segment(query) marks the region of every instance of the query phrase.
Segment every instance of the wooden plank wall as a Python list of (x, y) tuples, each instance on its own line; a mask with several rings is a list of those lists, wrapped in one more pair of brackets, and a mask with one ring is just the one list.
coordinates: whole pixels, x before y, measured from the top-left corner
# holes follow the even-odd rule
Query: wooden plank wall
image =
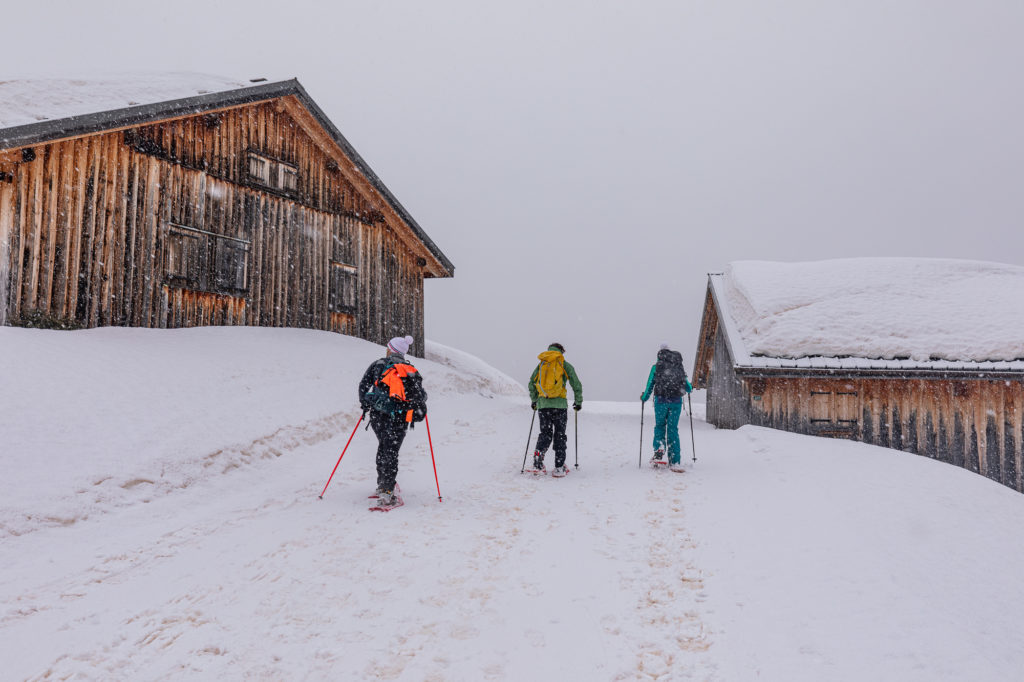
[(14, 187), (12, 178), (13, 166), (6, 166), (0, 157), (0, 326), (6, 325), (10, 303), (11, 247), (11, 242), (14, 225)]
[[(413, 334), (418, 348), (423, 349), (423, 275), (411, 250), (402, 242), (369, 197), (361, 195), (324, 151), (274, 101), (221, 112), (34, 147), (35, 160), (0, 165), (13, 173), (13, 183), (0, 183), (0, 229), (8, 229), (7, 251), (7, 322), (18, 324), (37, 314), (87, 327), (110, 325), (166, 327), (224, 324), (304, 327), (348, 332), (382, 344), (393, 335)], [(164, 242), (170, 223), (249, 242), (247, 291), (235, 296), (212, 291), (181, 290), (165, 278)], [(355, 315), (330, 314), (327, 309), (332, 231), (348, 234), (358, 269), (358, 309)], [(300, 168), (296, 192), (278, 192), (254, 185), (246, 176), (249, 150)]]
[(737, 376), (733, 367), (733, 361), (723, 334), (720, 328), (716, 333), (709, 380), (707, 384), (707, 420), (719, 428), (737, 428), (751, 422), (751, 411), (749, 395), (745, 394), (743, 384)]
[[(1024, 443), (1024, 382), (1019, 380), (985, 379), (958, 380), (938, 379), (837, 378), (833, 379), (760, 377), (743, 379), (745, 401), (749, 408), (749, 423), (805, 434), (849, 438), (872, 444), (918, 454), (956, 465), (986, 476), (1024, 493), (1022, 450)], [(814, 392), (831, 394), (831, 424), (811, 421), (812, 416), (820, 417), (812, 403)], [(709, 394), (708, 418), (720, 411), (712, 408)], [(856, 425), (844, 424), (855, 415)]]

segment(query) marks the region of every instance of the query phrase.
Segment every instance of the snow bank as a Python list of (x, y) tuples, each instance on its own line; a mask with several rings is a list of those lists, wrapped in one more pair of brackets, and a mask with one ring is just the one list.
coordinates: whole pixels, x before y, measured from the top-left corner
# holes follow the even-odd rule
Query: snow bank
[(968, 362), (1024, 360), (1024, 267), (976, 261), (908, 258), (861, 258), (799, 263), (740, 261), (731, 264), (724, 278), (724, 292), (736, 327), (750, 355), (789, 358), (821, 356), (878, 359), (908, 359), (916, 363), (938, 360)]
[[(413, 358), (429, 391), (431, 442), (419, 424), (403, 443), (399, 474), (406, 506), (384, 515), (365, 511), (375, 482), (375, 438), (356, 425), (356, 382), (383, 347), (327, 332), (265, 328), (114, 329), (62, 332), (0, 328), (0, 640), (5, 646), (4, 679), (531, 680), (785, 680), (789, 682), (1012, 680), (1024, 666), (1017, 621), (1024, 608), (1024, 549), (1014, 534), (1024, 523), (1024, 496), (976, 474), (909, 453), (752, 427), (718, 432), (704, 421), (701, 401), (682, 423), (684, 474), (637, 466), (651, 452), (652, 415), (639, 432), (639, 404), (590, 402), (570, 420), (570, 476), (558, 479), (519, 474), (532, 414), (523, 388), (470, 355), (428, 342), (425, 359)], [(351, 434), (355, 436), (323, 500), (318, 497)]]
[(502, 372), (488, 365), (478, 358), (462, 351), (428, 340), (426, 346), (426, 359), (452, 370), (449, 380), (442, 385), (442, 390), (446, 392), (475, 393), (489, 397), (496, 395), (523, 397), (529, 396), (526, 387)]
[(135, 73), (131, 74), (115, 74), (85, 79), (44, 79), (0, 81), (0, 128), (14, 127), (50, 120), (55, 120), (169, 101), (252, 86), (252, 83), (204, 74), (186, 73)]
[[(106, 328), (67, 332), (0, 327), (0, 445), (0, 536), (21, 534), (46, 526), (71, 524), (115, 507), (149, 501), (211, 477), (330, 438), (352, 426), (358, 417), (357, 384), (367, 366), (384, 353), (382, 347), (356, 338), (310, 330), (222, 327), (169, 330)], [(428, 393), (510, 396), (525, 394), (511, 379), (467, 354), (431, 343), (436, 362), (410, 357), (423, 372)]]

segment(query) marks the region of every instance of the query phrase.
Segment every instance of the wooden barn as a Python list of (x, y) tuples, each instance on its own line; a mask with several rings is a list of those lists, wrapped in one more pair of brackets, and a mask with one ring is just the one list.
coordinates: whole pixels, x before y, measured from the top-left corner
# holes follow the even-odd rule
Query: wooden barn
[(707, 389), (707, 419), (717, 427), (730, 429), (752, 424), (805, 434), (850, 439), (927, 456), (976, 472), (1023, 492), (1024, 405), (1024, 268), (976, 261), (885, 258), (796, 263), (737, 262), (725, 273), (709, 276), (693, 376), (695, 387)]
[(412, 334), (416, 348), (424, 348), (423, 279), (453, 276), (455, 268), (296, 81), (241, 83), (200, 75), (164, 74), (130, 80), (0, 82), (0, 324), (73, 328), (115, 325), (166, 328), (212, 325), (287, 326), (337, 331), (380, 343), (395, 335)]

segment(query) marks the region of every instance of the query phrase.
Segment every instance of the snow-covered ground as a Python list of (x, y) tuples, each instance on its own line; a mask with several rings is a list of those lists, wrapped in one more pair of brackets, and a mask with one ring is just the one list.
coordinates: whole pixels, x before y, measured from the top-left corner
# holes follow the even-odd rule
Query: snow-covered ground
[[(430, 394), (430, 424), (443, 502), (438, 501), (426, 430), (419, 425), (403, 446), (399, 477), (407, 505), (386, 515), (365, 510), (374, 485), (372, 432), (358, 431), (322, 501), (317, 498), (358, 418), (355, 383), (382, 348), (351, 338), (314, 331), (242, 328), (176, 330), (104, 329), (63, 333), (0, 327), (0, 654), (4, 679), (503, 680), (1015, 680), (1024, 666), (1017, 625), (1024, 608), (1024, 549), (1016, 536), (1024, 523), (1024, 496), (975, 474), (913, 455), (847, 442), (816, 439), (756, 428), (716, 432), (695, 402), (696, 464), (690, 458), (688, 422), (683, 421), (685, 474), (638, 469), (639, 404), (586, 403), (579, 417), (579, 467), (563, 480), (520, 475), (531, 415), (523, 387), (468, 354), (435, 345), (417, 362)], [(578, 367), (582, 380), (600, 368)]]

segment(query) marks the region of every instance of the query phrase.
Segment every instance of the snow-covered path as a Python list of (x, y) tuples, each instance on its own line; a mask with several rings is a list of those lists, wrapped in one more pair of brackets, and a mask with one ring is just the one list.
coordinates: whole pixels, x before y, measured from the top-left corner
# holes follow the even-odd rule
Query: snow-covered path
[[(1008, 680), (1024, 666), (1015, 623), (1024, 606), (1024, 550), (1015, 536), (1024, 523), (1024, 496), (967, 471), (896, 451), (753, 428), (717, 432), (702, 421), (703, 406), (695, 403), (698, 462), (689, 462), (688, 423), (683, 423), (685, 474), (638, 468), (638, 405), (588, 402), (579, 416), (579, 467), (563, 480), (519, 474), (531, 416), (521, 387), (469, 356), (439, 346), (420, 366), (430, 391), (430, 419), (443, 501), (438, 503), (425, 430), (418, 426), (403, 446), (399, 479), (407, 505), (386, 515), (365, 511), (374, 476), (372, 434), (359, 430), (323, 500), (317, 498), (355, 424), (354, 382), (380, 350), (356, 339), (293, 330), (205, 329), (166, 333), (113, 329), (66, 334), (0, 328), (0, 371), (14, 388), (0, 397), (0, 653), (5, 679), (162, 680), (166, 679), (623, 680)], [(187, 371), (200, 358), (202, 372)]]
[(706, 627), (700, 619), (701, 573), (685, 556), (692, 546), (684, 527), (685, 475), (638, 469), (621, 436), (635, 420), (609, 405), (598, 414), (581, 413), (581, 432), (590, 420), (595, 433), (581, 435), (582, 466), (563, 480), (519, 474), (521, 444), (507, 437), (529, 424), (529, 410), (500, 399), (495, 411), (478, 413), (472, 425), (445, 414), (444, 406), (432, 412), (433, 429), (445, 502), (437, 502), (429, 452), (420, 429), (411, 435), (401, 458), (406, 507), (385, 516), (364, 511), (373, 479), (371, 434), (359, 432), (322, 502), (316, 498), (348, 433), (225, 477), (75, 524), (75, 528), (46, 529), (7, 541), (17, 555), (5, 561), (3, 633), (23, 653), (9, 670), (16, 678), (112, 675), (116, 679), (164, 679), (183, 675), (293, 679), (562, 679), (588, 669), (600, 680), (698, 668), (681, 658), (707, 649)]

